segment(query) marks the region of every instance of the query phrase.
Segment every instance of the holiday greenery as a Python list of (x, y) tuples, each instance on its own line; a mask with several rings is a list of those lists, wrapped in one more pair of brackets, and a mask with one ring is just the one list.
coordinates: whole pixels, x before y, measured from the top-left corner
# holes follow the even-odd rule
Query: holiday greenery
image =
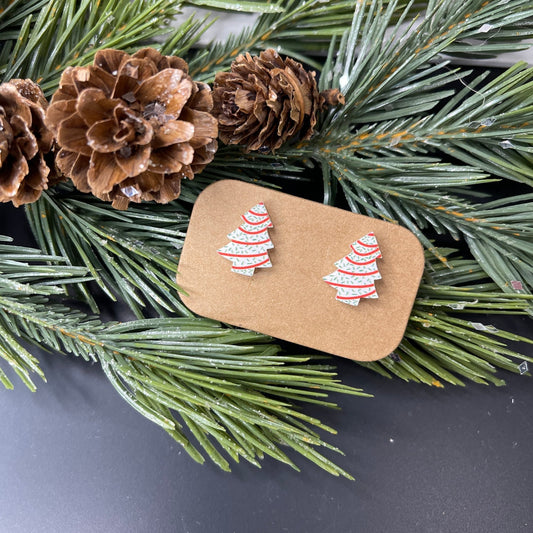
[[(0, 236), (0, 357), (32, 391), (35, 376), (43, 376), (27, 342), (99, 362), (111, 383), (128, 403), (168, 432), (199, 462), (204, 452), (223, 468), (230, 468), (227, 459), (243, 457), (255, 465), (266, 454), (295, 466), (282, 447), (289, 447), (334, 474), (350, 475), (319, 452), (320, 447), (333, 448), (322, 440), (316, 430), (334, 431), (298, 408), (307, 402), (333, 406), (326, 393), (364, 394), (341, 384), (318, 355), (289, 355), (268, 336), (228, 327), (194, 315), (181, 303), (175, 275), (192, 204), (203, 187), (220, 178), (236, 178), (279, 187), (289, 183), (305, 197), (309, 178), (323, 184), (325, 204), (345, 203), (352, 211), (402, 224), (415, 233), (426, 249), (426, 269), (403, 341), (391, 357), (364, 365), (384, 375), (431, 384), (503, 383), (501, 369), (517, 373), (528, 358), (506, 346), (505, 341), (533, 342), (480, 322), (479, 314), (532, 315), (533, 263), (533, 70), (521, 62), (494, 77), (490, 71), (477, 75), (453, 62), (457, 57), (486, 57), (530, 46), (522, 40), (533, 37), (533, 8), (529, 0), (327, 1), (242, 1), (233, 8), (261, 14), (251, 27), (212, 47), (195, 46), (212, 20), (193, 16), (177, 27), (171, 23), (183, 4), (229, 10), (232, 4), (211, 0), (183, 3), (166, 0), (15, 0), (1, 2), (0, 20), (0, 92), (1, 200), (24, 204), (37, 246), (26, 249)], [(184, 122), (180, 130), (149, 136), (147, 130), (168, 121), (163, 109), (154, 109), (146, 95), (167, 90), (170, 83), (181, 88), (184, 101), (176, 105), (171, 120)], [(40, 122), (47, 105), (33, 85), (37, 84), (52, 103), (46, 123), (55, 136), (55, 153), (77, 154), (56, 170)], [(158, 168), (145, 177), (146, 154), (180, 143), (190, 146)], [(98, 303), (104, 299), (126, 305), (132, 315), (126, 323), (104, 322)], [(197, 113), (211, 113), (208, 84), (215, 82), (215, 113), (222, 142), (215, 154), (214, 120), (203, 115), (204, 134), (198, 135)], [(111, 158), (95, 173), (90, 166), (93, 151), (104, 150), (113, 126), (116, 130)], [(88, 130), (98, 121), (86, 113), (87, 105), (112, 128)], [(139, 79), (142, 89), (125, 90), (122, 74)], [(507, 184), (496, 201), (489, 196), (496, 181)], [(0, 370), (0, 379), (7, 388), (14, 386), (8, 371)], [(83, 129), (86, 143), (66, 128), (76, 122), (76, 132)], [(309, 114), (296, 114), (307, 97)], [(117, 176), (131, 180), (114, 190)], [(131, 128), (120, 139), (119, 125)], [(148, 123), (139, 128), (138, 114)], [(463, 252), (449, 245), (451, 237)], [(280, 128), (265, 127), (279, 120)], [(272, 101), (287, 102), (278, 109)]]

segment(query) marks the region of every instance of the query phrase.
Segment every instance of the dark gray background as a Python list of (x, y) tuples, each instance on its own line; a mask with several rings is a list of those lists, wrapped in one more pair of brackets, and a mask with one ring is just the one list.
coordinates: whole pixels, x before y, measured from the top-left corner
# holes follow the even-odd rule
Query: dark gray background
[(533, 531), (533, 425), (531, 411), (533, 392), (531, 378), (510, 375), (505, 389), (470, 384), (464, 388), (435, 389), (383, 379), (347, 361), (338, 361), (342, 380), (376, 394), (375, 399), (339, 398), (342, 412), (319, 409), (312, 411), (340, 431), (330, 439), (347, 453), (337, 461), (356, 476), (355, 483), (332, 477), (306, 461), (293, 457), (302, 468), (301, 474), (268, 459), (260, 470), (246, 463), (235, 465), (230, 475), (209, 464), (197, 465), (165, 434), (126, 405), (107, 382), (98, 366), (57, 355), (45, 355), (41, 358), (48, 380), (34, 395), (18, 384), (14, 391), (0, 390), (0, 416), (3, 437), (0, 442), (0, 532), (183, 532), (200, 533), (241, 532), (504, 532)]
[[(63, 356), (38, 352), (48, 383), (41, 383), (33, 395), (15, 377), (15, 391), (0, 390), (0, 533), (35, 532), (188, 532), (192, 533), (261, 532), (373, 533), (388, 532), (506, 532), (533, 531), (533, 382), (526, 376), (506, 375), (508, 387), (500, 388), (469, 384), (464, 388), (448, 386), (443, 390), (382, 378), (350, 362), (337, 358), (339, 373), (344, 382), (376, 395), (371, 399), (336, 396), (342, 411), (315, 408), (308, 411), (339, 430), (339, 435), (325, 438), (345, 451), (346, 456), (333, 458), (356, 477), (356, 482), (332, 477), (294, 454), (301, 473), (267, 458), (261, 470), (245, 462), (234, 466), (230, 475), (211, 464), (197, 465), (164, 432), (126, 405), (107, 381), (99, 366)], [(30, 240), (21, 213), (3, 205), (0, 211), (0, 228), (24, 244)], [(531, 337), (533, 321), (527, 318), (500, 319), (491, 323)], [(523, 346), (524, 353), (533, 354), (532, 346)]]

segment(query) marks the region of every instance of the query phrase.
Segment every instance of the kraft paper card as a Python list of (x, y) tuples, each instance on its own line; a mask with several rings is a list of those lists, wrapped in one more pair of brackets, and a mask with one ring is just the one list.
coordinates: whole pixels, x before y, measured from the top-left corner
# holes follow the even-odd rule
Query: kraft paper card
[(211, 185), (200, 194), (194, 206), (178, 269), (177, 282), (185, 292), (182, 296), (185, 305), (199, 315), (266, 334), (314, 349), (360, 361), (373, 361), (389, 355), (399, 344), (403, 336), (424, 268), (423, 249), (417, 238), (408, 230), (400, 226), (236, 180), (222, 180)]

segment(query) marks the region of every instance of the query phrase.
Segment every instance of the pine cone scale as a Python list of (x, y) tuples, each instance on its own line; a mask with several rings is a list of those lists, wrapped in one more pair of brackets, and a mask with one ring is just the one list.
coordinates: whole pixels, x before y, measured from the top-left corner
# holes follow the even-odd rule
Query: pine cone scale
[(136, 98), (142, 105), (147, 106), (156, 102), (160, 105), (159, 112), (150, 117), (162, 121), (166, 121), (167, 115), (179, 115), (192, 93), (193, 83), (182, 71), (173, 69), (166, 69), (149, 78), (142, 83), (134, 94)]
[[(294, 100), (291, 106), (287, 106), (290, 108), (290, 117), (295, 123), (294, 128), (299, 130), (302, 125), (305, 115), (305, 100), (304, 95), (301, 89), (301, 86), (299, 81), (289, 69), (286, 73), (281, 73), (280, 85), (281, 85), (286, 93)], [(283, 74), (288, 78), (288, 80), (283, 78)]]
[(126, 179), (127, 175), (116, 163), (115, 154), (111, 153), (107, 153), (93, 152), (90, 161), (89, 169), (87, 173), (87, 178), (88, 184), (97, 196), (110, 192), (114, 186)]
[(162, 174), (180, 172), (183, 166), (191, 164), (194, 156), (194, 149), (189, 145), (184, 143), (182, 144), (176, 144), (157, 150), (152, 151), (150, 162), (149, 170), (156, 173), (164, 173)]
[(150, 171), (143, 172), (135, 181), (135, 185), (139, 188), (141, 192), (145, 193), (154, 190), (159, 189), (162, 185), (164, 181), (164, 175), (155, 173)]
[(240, 88), (238, 88), (235, 93), (235, 104), (237, 108), (248, 114), (252, 112), (254, 107), (255, 101), (255, 97), (251, 91)]
[[(197, 172), (197, 170), (202, 168), (211, 161), (217, 149), (217, 145), (216, 141), (212, 141), (212, 142), (199, 148), (195, 148), (194, 158), (192, 163), (190, 167), (192, 170), (192, 172)], [(189, 167), (185, 167), (184, 171), (189, 169)]]
[(80, 155), (75, 153), (64, 149), (61, 149), (56, 155), (56, 164), (61, 172), (66, 175), (70, 174), (79, 156)]
[(212, 139), (216, 137), (218, 133), (218, 123), (216, 118), (208, 112), (200, 111), (193, 109), (184, 109), (181, 115), (184, 119), (186, 121), (192, 124), (194, 129), (194, 138), (203, 145), (207, 144)]
[[(36, 131), (34, 135), (27, 122), (20, 116), (14, 116), (11, 122), (12, 131), (15, 137), (17, 137), (16, 145), (22, 156), (29, 160), (35, 156), (39, 151), (38, 141), (35, 135)], [(30, 122), (31, 120), (31, 113), (30, 115)]]
[[(123, 93), (118, 92), (117, 87), (120, 83), (121, 78), (128, 84), (148, 79), (158, 73), (157, 67), (152, 61), (148, 62), (140, 58), (131, 57), (130, 59), (124, 60), (119, 68), (118, 77), (118, 83), (115, 87), (114, 93), (121, 97)], [(138, 87), (138, 83), (135, 83), (130, 90), (136, 90)]]
[(168, 146), (172, 144), (188, 142), (192, 139), (195, 133), (195, 127), (192, 123), (181, 120), (172, 120), (165, 123), (164, 127), (160, 128), (156, 133), (152, 142), (153, 149), (156, 149)]
[(181, 177), (177, 176), (172, 179), (164, 181), (159, 193), (157, 197), (154, 195), (153, 199), (162, 203), (168, 203), (172, 199), (179, 196), (181, 192)]
[(47, 121), (60, 121), (70, 117), (76, 113), (76, 102), (73, 100), (62, 100), (54, 103), (49, 106), (47, 110)]
[(56, 91), (53, 101), (64, 100), (69, 100), (76, 97), (77, 92), (73, 76), (75, 71), (74, 67), (67, 67), (63, 72), (61, 76), (60, 81), (59, 87), (60, 91)]
[(124, 59), (129, 57), (127, 53), (119, 50), (111, 49), (97, 51), (95, 55), (94, 64), (101, 69), (110, 73), (117, 72), (121, 64)]
[(112, 95), (111, 95), (113, 99), (122, 98), (129, 103), (134, 104), (137, 100), (134, 93), (138, 87), (139, 80), (128, 75), (122, 74), (116, 80), (114, 89)]
[(139, 146), (133, 147), (127, 146), (123, 149), (115, 152), (115, 157), (116, 163), (128, 177), (134, 177), (145, 171), (148, 167), (150, 159), (151, 151), (150, 147), (147, 145)]
[(84, 89), (91, 88), (97, 88), (102, 90), (108, 98), (111, 96), (111, 92), (110, 85), (114, 82), (114, 78), (108, 73), (102, 69), (98, 68), (94, 69), (90, 69), (89, 67), (74, 67), (70, 76), (69, 79), (74, 86), (75, 94), (80, 94)]
[[(47, 178), (50, 172), (50, 170), (43, 158), (34, 158), (28, 162), (28, 176), (22, 184), (22, 187), (27, 188), (26, 193), (32, 191), (37, 191), (43, 179)], [(40, 195), (40, 190), (38, 194), (35, 198), (36, 200)], [(35, 195), (35, 192), (31, 193)]]
[(188, 108), (193, 109), (199, 111), (207, 112), (211, 114), (213, 106), (213, 102), (211, 90), (210, 86), (204, 83), (200, 82), (195, 82), (196, 84), (197, 92), (191, 95), (191, 97), (188, 103)]
[(18, 157), (14, 157), (14, 161), (8, 162), (9, 164), (3, 166), (0, 170), (0, 185), (3, 197), (11, 199), (10, 198), (16, 194), (23, 179), (28, 174), (29, 168), (28, 163), (21, 155)]
[(87, 130), (86, 125), (82, 118), (77, 115), (72, 115), (61, 122), (61, 126), (57, 136), (57, 142), (63, 147), (68, 150), (88, 156), (92, 154), (91, 148), (87, 145), (86, 132)]
[(121, 104), (115, 108), (114, 112), (115, 122), (115, 139), (120, 142), (121, 141), (137, 145), (144, 145), (150, 143), (154, 136), (154, 129), (151, 123), (135, 114), (132, 110), (126, 107)]
[[(111, 118), (113, 110), (120, 105), (121, 100), (117, 99), (107, 99), (102, 89), (86, 89), (81, 94), (77, 102), (73, 100), (67, 102), (74, 104), (75, 109), (78, 113), (88, 125), (92, 125), (97, 122)], [(50, 105), (50, 111), (54, 111), (54, 107), (60, 103)]]
[(0, 138), (0, 174), (2, 171), (3, 166), (9, 154), (9, 146), (10, 142), (5, 138), (3, 139)]
[(90, 148), (102, 153), (109, 153), (114, 152), (127, 145), (125, 139), (117, 139), (116, 130), (116, 120), (108, 119), (93, 124), (86, 132), (86, 141)]
[(62, 149), (56, 154), (56, 165), (63, 174), (70, 176), (76, 188), (83, 192), (90, 192), (90, 189), (87, 183), (87, 177), (83, 170), (90, 165), (90, 158), (77, 153)]

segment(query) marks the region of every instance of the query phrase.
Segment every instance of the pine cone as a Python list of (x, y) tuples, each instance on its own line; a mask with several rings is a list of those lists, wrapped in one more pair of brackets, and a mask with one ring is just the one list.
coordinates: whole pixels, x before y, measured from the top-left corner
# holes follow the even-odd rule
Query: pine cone
[(182, 178), (191, 179), (213, 159), (217, 146), (217, 121), (210, 113), (212, 109), (212, 95), (208, 85), (194, 82), (188, 74), (188, 63), (177, 57), (163, 56), (154, 49), (143, 49), (132, 55), (116, 50), (109, 49), (97, 53), (92, 66), (67, 68), (61, 78), (60, 87), (53, 96), (46, 119), (61, 149), (57, 155), (56, 162), (61, 171), (73, 180), (75, 187), (84, 192), (89, 192), (106, 201), (112, 201), (115, 208), (126, 209), (130, 201), (154, 200), (160, 203), (166, 203), (179, 197)]
[(42, 190), (47, 189), (50, 170), (43, 156), (50, 151), (53, 143), (53, 135), (45, 126), (45, 110), (48, 104), (39, 86), (30, 80), (15, 79), (0, 85), (0, 202), (11, 202), (17, 207), (24, 204), (34, 202), (40, 197)]
[(274, 49), (268, 49), (257, 56), (239, 55), (233, 63), (229, 72), (220, 72), (216, 74), (213, 93), (214, 105), (214, 115), (218, 118), (220, 139), (226, 144), (244, 144), (247, 151), (258, 150), (266, 153), (276, 150), (286, 141), (302, 131), (303, 139), (309, 139), (313, 133), (317, 118), (317, 114), (325, 104), (334, 105), (345, 102), (342, 95), (336, 88), (319, 94), (314, 71), (306, 71), (301, 64), (289, 58), (283, 60)]

